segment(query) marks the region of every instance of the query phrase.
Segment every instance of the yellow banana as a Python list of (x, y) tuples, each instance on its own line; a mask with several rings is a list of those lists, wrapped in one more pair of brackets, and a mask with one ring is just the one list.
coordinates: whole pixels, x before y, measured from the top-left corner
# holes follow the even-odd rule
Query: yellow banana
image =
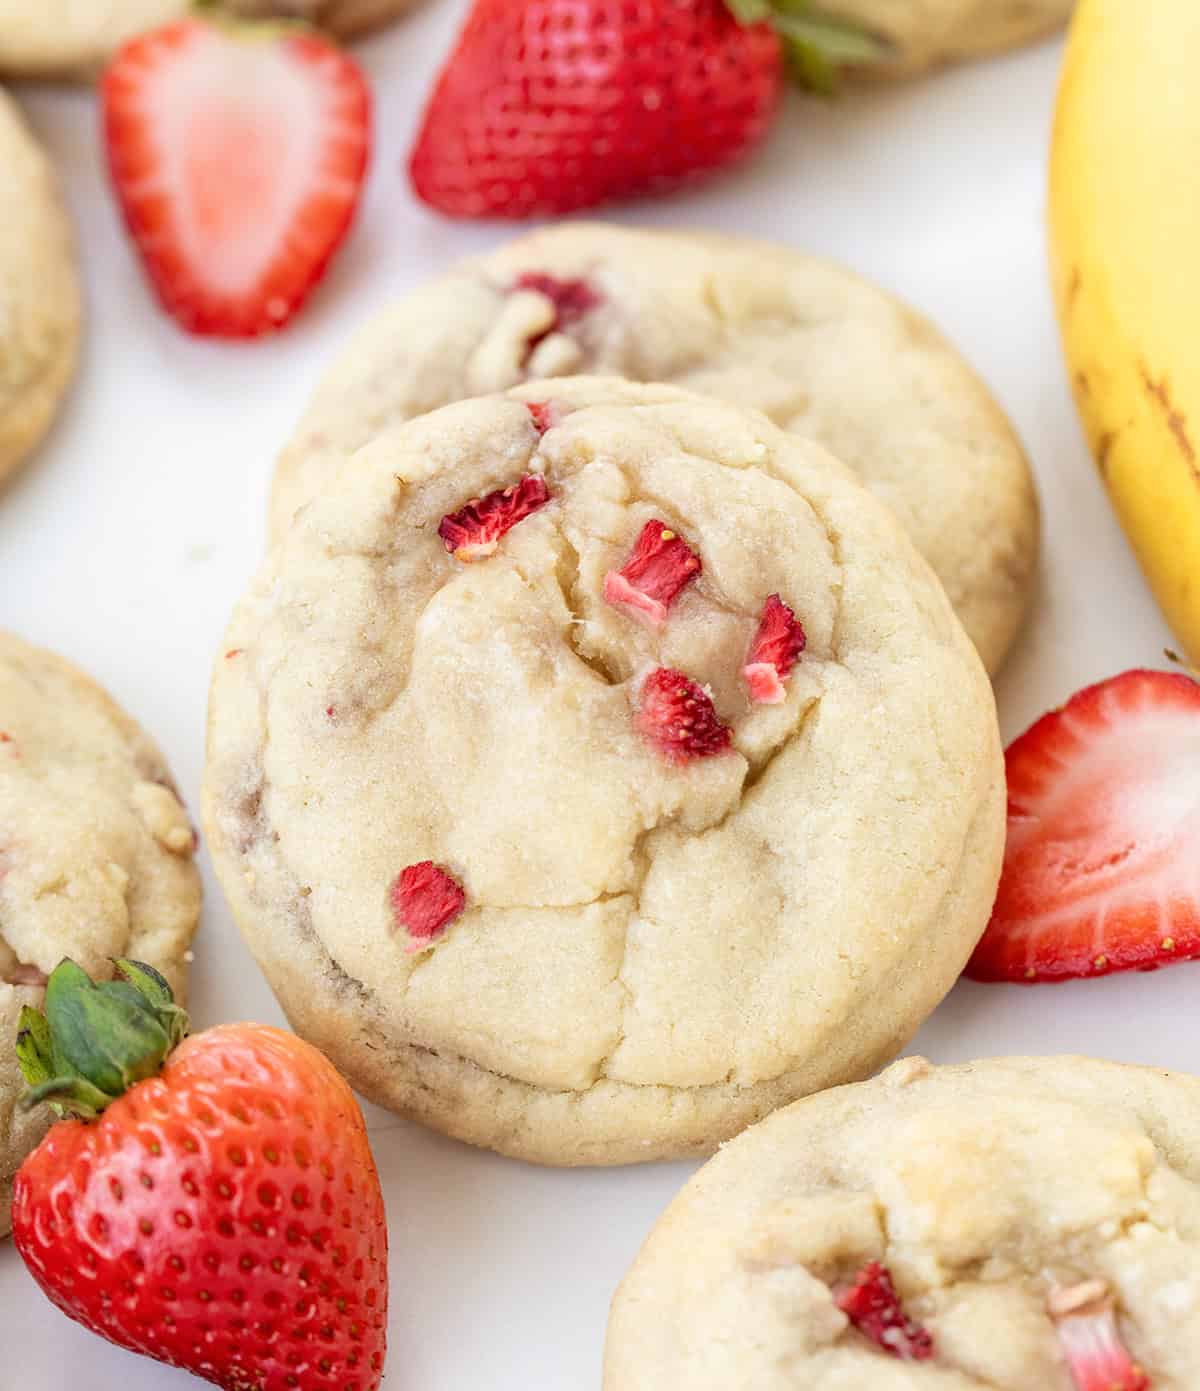
[(1194, 664), (1200, 664), (1200, 0), (1080, 0), (1069, 36), (1056, 113), (1051, 159), (1049, 214), (1053, 286), (1075, 396), (1098, 465), (1118, 514), (1168, 621)]

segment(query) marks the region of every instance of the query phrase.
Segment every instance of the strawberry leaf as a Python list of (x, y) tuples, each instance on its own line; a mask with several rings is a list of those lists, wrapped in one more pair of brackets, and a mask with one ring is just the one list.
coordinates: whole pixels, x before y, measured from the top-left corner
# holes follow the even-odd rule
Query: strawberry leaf
[(887, 41), (850, 21), (828, 15), (807, 0), (725, 0), (727, 7), (741, 25), (768, 22), (782, 38), (789, 65), (800, 84), (818, 93), (828, 94), (836, 90), (838, 78), (843, 68), (850, 66), (868, 66), (885, 60), (892, 51)]

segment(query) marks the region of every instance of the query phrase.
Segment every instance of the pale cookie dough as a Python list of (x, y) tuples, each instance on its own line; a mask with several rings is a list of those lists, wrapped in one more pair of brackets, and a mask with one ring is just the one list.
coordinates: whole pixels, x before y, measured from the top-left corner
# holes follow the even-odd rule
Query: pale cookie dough
[[(1063, 1351), (1073, 1340), (1058, 1320), (1069, 1311), (1111, 1310), (1116, 1338), (1155, 1391), (1194, 1391), (1200, 1384), (1200, 1079), (1080, 1058), (1007, 1058), (937, 1069), (917, 1057), (903, 1060), (872, 1081), (812, 1096), (773, 1115), (729, 1145), (691, 1180), (657, 1225), (614, 1298), (606, 1349), (604, 1391), (1003, 1391), (1078, 1391)], [(888, 1268), (908, 1315), (933, 1339), (933, 1356), (917, 1362), (887, 1355), (837, 1308), (835, 1294), (875, 1260)]]
[(0, 1235), (8, 1234), (12, 1179), (22, 1160), (42, 1136), (50, 1119), (46, 1107), (25, 1115), (15, 1108), (24, 1087), (13, 1048), (21, 1005), (40, 1005), (45, 976), (67, 955), (92, 974), (109, 972), (112, 957), (127, 956), (155, 965), (182, 995), (187, 951), (198, 920), (201, 884), (193, 860), (195, 837), (159, 750), (92, 680), (59, 657), (0, 632)]
[(57, 411), (75, 368), (81, 324), (81, 296), (75, 265), (72, 233), (53, 172), (12, 99), (0, 88), (0, 484), (42, 439)]
[[(993, 699), (984, 672), (936, 582), (888, 513), (817, 445), (780, 431), (761, 415), (676, 388), (581, 377), (526, 385), (503, 396), (463, 402), (381, 433), (297, 519), (238, 607), (215, 664), (204, 815), (216, 868), (240, 925), (297, 1031), (321, 1047), (367, 1097), (461, 1139), (547, 1164), (617, 1163), (704, 1152), (786, 1100), (871, 1071), (897, 1052), (954, 981), (987, 919), (997, 880), (1004, 828), (1003, 772)], [(735, 748), (679, 767), (665, 760), (636, 729), (644, 676), (661, 665), (707, 685)], [(653, 519), (686, 539), (704, 565), (653, 633), (601, 598), (607, 572), (623, 566), (638, 533)], [(551, 500), (508, 533), (492, 556), (464, 564), (450, 556), (437, 533), (441, 518), (532, 473), (546, 478)], [(795, 608), (809, 639), (779, 705), (750, 705), (740, 672), (766, 598), (776, 592)], [(427, 860), (446, 867), (465, 889), (466, 909), (427, 950), (417, 953), (389, 907), (400, 871)], [(524, 402), (547, 402), (553, 425), (541, 439)]]
[[(990, 671), (998, 669), (1024, 615), (1033, 587), (1039, 530), (1036, 497), (1023, 451), (1007, 421), (978, 378), (930, 324), (898, 301), (842, 269), (778, 246), (711, 235), (659, 233), (595, 224), (567, 224), (524, 237), (417, 290), (362, 330), (320, 386), (279, 464), (273, 499), (274, 535), (351, 451), (394, 422), (464, 397), (506, 388), (524, 379), (581, 371), (616, 372), (636, 380), (678, 382), (764, 411), (780, 426), (810, 436), (828, 447), (893, 508), (940, 579)], [(574, 289), (575, 301), (558, 316), (550, 297), (517, 283), (530, 275), (548, 276)]]
[(831, 16), (853, 22), (890, 42), (894, 51), (892, 58), (871, 66), (870, 73), (905, 76), (945, 63), (977, 58), (1030, 43), (1062, 27), (1072, 11), (1074, 0), (820, 0), (818, 8)]
[[(186, 16), (193, 7), (192, 0), (0, 0), (0, 73), (16, 77), (89, 77), (103, 66), (121, 44), (140, 33)], [(220, 8), (228, 14), (250, 18), (295, 17), (314, 23), (345, 39), (381, 25), (410, 9), (416, 0), (221, 0)]]

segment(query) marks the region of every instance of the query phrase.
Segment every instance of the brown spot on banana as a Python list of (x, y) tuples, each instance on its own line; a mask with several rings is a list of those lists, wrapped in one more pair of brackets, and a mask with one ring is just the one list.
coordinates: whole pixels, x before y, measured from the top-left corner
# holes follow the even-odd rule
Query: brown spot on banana
[(1159, 381), (1155, 382), (1144, 361), (1139, 360), (1138, 369), (1144, 388), (1153, 405), (1162, 412), (1183, 456), (1200, 482), (1200, 470), (1197, 466), (1197, 452), (1189, 434), (1187, 418), (1176, 407), (1170, 394), (1168, 379), (1165, 372)]
[(1097, 465), (1102, 476), (1107, 480), (1107, 469), (1109, 456), (1118, 432), (1114, 430), (1109, 430), (1100, 435), (1096, 442), (1095, 453)]

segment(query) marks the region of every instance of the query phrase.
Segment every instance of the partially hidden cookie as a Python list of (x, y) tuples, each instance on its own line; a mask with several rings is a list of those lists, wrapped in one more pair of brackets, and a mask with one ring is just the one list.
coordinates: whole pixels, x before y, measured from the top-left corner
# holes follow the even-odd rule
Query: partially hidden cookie
[[(185, 17), (195, 8), (190, 0), (0, 0), (0, 73), (15, 77), (89, 77), (105, 64), (119, 46), (136, 35)], [(233, 17), (304, 19), (346, 39), (385, 23), (411, 8), (416, 0), (222, 0), (214, 7)]]
[(185, 985), (185, 959), (200, 913), (200, 881), (193, 859), (195, 836), (160, 752), (135, 723), (98, 686), (64, 659), (0, 632), (0, 1235), (8, 1233), (12, 1178), (24, 1157), (40, 1140), (49, 1122), (44, 1106), (26, 1114), (16, 1108), (24, 1088), (13, 1049), (22, 1005), (40, 1005), (46, 976), (66, 956), (94, 975), (109, 974), (113, 957), (137, 958), (160, 970), (180, 994)]
[(235, 612), (214, 671), (204, 801), (209, 847), (238, 922), (293, 1024), (373, 1100), (471, 1143), (550, 1164), (616, 1163), (705, 1152), (781, 1102), (872, 1070), (897, 1052), (954, 981), (986, 922), (997, 881), (1004, 827), (1003, 769), (990, 684), (936, 581), (888, 513), (819, 447), (734, 406), (677, 388), (581, 377), (541, 383), (448, 407), (379, 434), (297, 518)]
[(734, 1141), (691, 1180), (661, 1218), (614, 1298), (607, 1339), (603, 1391), (793, 1391), (1193, 1391), (1200, 1380), (1200, 1079), (1077, 1057), (1000, 1059), (936, 1068), (919, 1058), (904, 1059), (870, 1082), (834, 1089), (781, 1110)]
[(0, 88), (0, 483), (23, 461), (48, 430), (75, 370), (80, 335), (81, 297), (75, 262), (73, 237), (54, 173), (12, 99)]
[(831, 17), (848, 20), (888, 42), (893, 51), (885, 61), (871, 64), (871, 75), (910, 76), (932, 66), (978, 58), (1033, 42), (1064, 26), (1075, 0), (821, 0), (820, 10)]
[(999, 668), (1031, 598), (1037, 554), (1038, 508), (1028, 465), (1012, 428), (980, 380), (929, 322), (895, 299), (842, 269), (780, 246), (712, 235), (648, 232), (598, 224), (565, 224), (521, 238), (417, 290), (362, 330), (322, 382), (278, 465), (272, 505), (274, 535), (350, 453), (385, 425), (460, 398), (508, 387), (524, 379), (574, 372), (614, 372), (635, 380), (677, 382), (762, 410), (779, 425), (822, 442), (893, 508), (943, 584), (990, 672)]

